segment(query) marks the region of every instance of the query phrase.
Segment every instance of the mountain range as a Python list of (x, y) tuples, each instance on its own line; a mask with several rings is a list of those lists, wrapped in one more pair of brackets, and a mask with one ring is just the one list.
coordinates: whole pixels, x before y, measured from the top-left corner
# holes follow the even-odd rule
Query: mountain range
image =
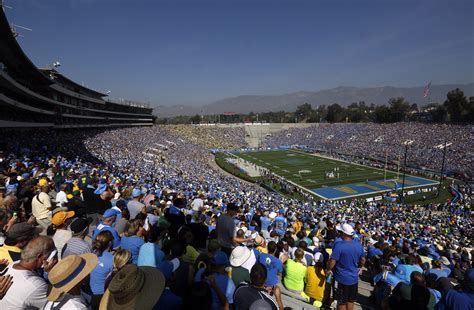
[(347, 106), (353, 102), (365, 101), (368, 105), (372, 103), (379, 105), (386, 104), (390, 98), (399, 97), (404, 97), (409, 103), (417, 103), (420, 107), (432, 102), (443, 103), (446, 99), (446, 95), (451, 89), (460, 88), (467, 97), (474, 96), (474, 83), (467, 84), (453, 84), (431, 85), (429, 96), (425, 98), (423, 96), (425, 86), (413, 87), (394, 87), (388, 86), (364, 88), (343, 86), (326, 90), (314, 91), (300, 91), (286, 94), (276, 95), (245, 95), (234, 97), (226, 98), (201, 106), (188, 106), (184, 105), (164, 106), (155, 106), (154, 113), (159, 117), (169, 117), (181, 115), (210, 114), (221, 114), (227, 112), (244, 113), (248, 113), (252, 112), (257, 113), (275, 111), (295, 111), (298, 106), (304, 103), (309, 103), (314, 107), (325, 104), (326, 105), (337, 103), (343, 106)]

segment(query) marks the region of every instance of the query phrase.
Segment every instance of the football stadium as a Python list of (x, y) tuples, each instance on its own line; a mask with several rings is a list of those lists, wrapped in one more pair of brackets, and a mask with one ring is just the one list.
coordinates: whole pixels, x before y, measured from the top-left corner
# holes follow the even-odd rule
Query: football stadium
[(0, 1), (0, 309), (161, 310), (319, 310), (474, 309), (474, 91), (472, 63), (472, 1), (415, 1), (381, 4), (377, 1), (291, 1), (168, 1), (4, 1)]

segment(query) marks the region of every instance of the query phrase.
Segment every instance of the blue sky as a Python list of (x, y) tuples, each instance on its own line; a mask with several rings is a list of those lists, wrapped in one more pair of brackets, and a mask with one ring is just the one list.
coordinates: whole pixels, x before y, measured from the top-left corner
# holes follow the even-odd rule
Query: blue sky
[(6, 4), (14, 8), (6, 12), (9, 22), (34, 29), (30, 32), (18, 29), (25, 37), (19, 39), (19, 43), (36, 66), (44, 67), (58, 59), (61, 63), (60, 72), (76, 81), (97, 89), (111, 90), (111, 98), (126, 98), (161, 105), (186, 104), (202, 104), (226, 97), (251, 94), (279, 94), (303, 90), (314, 91), (341, 86), (423, 86), (431, 79), (434, 84), (474, 82), (474, 0), (452, 0), (448, 1), (384, 0), (282, 1), (274, 0), (156, 1), (132, 0), (5, 0)]

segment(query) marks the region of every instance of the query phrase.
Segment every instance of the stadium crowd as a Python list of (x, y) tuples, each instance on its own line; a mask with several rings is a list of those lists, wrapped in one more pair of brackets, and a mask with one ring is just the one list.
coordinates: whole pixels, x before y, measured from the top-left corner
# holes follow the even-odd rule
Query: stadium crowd
[(190, 139), (175, 130), (155, 126), (151, 128), (132, 128), (92, 132), (64, 131), (5, 132), (0, 141), (4, 141), (4, 152), (0, 153), (0, 223), (3, 244), (0, 248), (0, 309), (38, 308), (44, 309), (284, 309), (282, 294), (293, 296), (317, 307), (331, 307), (336, 301), (338, 309), (351, 309), (356, 299), (360, 272), (369, 276), (374, 286), (373, 301), (376, 307), (387, 309), (474, 309), (473, 226), (472, 206), (467, 195), (455, 203), (413, 205), (357, 200), (337, 202), (319, 201), (299, 201), (281, 196), (222, 173), (211, 164), (212, 157), (207, 148), (225, 144), (230, 135), (200, 136), (200, 141)]
[(448, 148), (445, 166), (446, 171), (469, 172), (472, 176), (474, 172), (474, 133), (471, 126), (467, 126), (440, 124), (429, 124), (413, 122), (402, 122), (393, 124), (357, 123), (319, 124), (313, 127), (301, 128), (293, 128), (275, 133), (265, 141), (264, 147), (278, 147), (284, 145), (303, 145), (320, 150), (373, 158), (384, 161), (387, 153), (389, 161), (395, 161), (404, 157), (404, 149), (403, 142), (412, 139), (414, 143), (410, 145), (407, 157), (409, 166), (440, 171), (443, 154), (443, 150), (435, 147), (446, 143), (452, 143)]
[(193, 143), (200, 144), (208, 148), (227, 149), (232, 149), (241, 148), (246, 146), (245, 137), (245, 130), (243, 126), (229, 127), (210, 125), (195, 125), (191, 126), (187, 125), (171, 125), (166, 128), (177, 135), (185, 138)]

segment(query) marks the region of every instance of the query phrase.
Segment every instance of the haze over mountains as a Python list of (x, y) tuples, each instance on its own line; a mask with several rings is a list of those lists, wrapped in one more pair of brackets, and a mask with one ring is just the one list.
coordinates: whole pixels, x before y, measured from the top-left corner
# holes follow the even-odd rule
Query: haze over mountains
[(420, 107), (432, 102), (443, 103), (446, 99), (446, 94), (451, 90), (458, 88), (465, 92), (466, 97), (474, 96), (474, 83), (468, 84), (454, 84), (432, 85), (428, 99), (423, 97), (423, 93), (425, 86), (404, 88), (387, 86), (366, 88), (348, 87), (343, 86), (331, 89), (316, 91), (302, 91), (279, 95), (244, 95), (235, 97), (225, 98), (203, 106), (187, 106), (183, 105), (167, 106), (156, 106), (154, 112), (159, 117), (167, 117), (181, 115), (210, 114), (220, 114), (225, 112), (246, 113), (254, 112), (256, 113), (274, 111), (295, 111), (296, 107), (304, 103), (309, 103), (314, 107), (325, 104), (328, 105), (335, 103), (346, 106), (354, 102), (364, 101), (368, 104), (373, 103), (377, 105), (386, 104), (390, 98), (397, 97), (403, 97), (411, 103), (417, 103)]

